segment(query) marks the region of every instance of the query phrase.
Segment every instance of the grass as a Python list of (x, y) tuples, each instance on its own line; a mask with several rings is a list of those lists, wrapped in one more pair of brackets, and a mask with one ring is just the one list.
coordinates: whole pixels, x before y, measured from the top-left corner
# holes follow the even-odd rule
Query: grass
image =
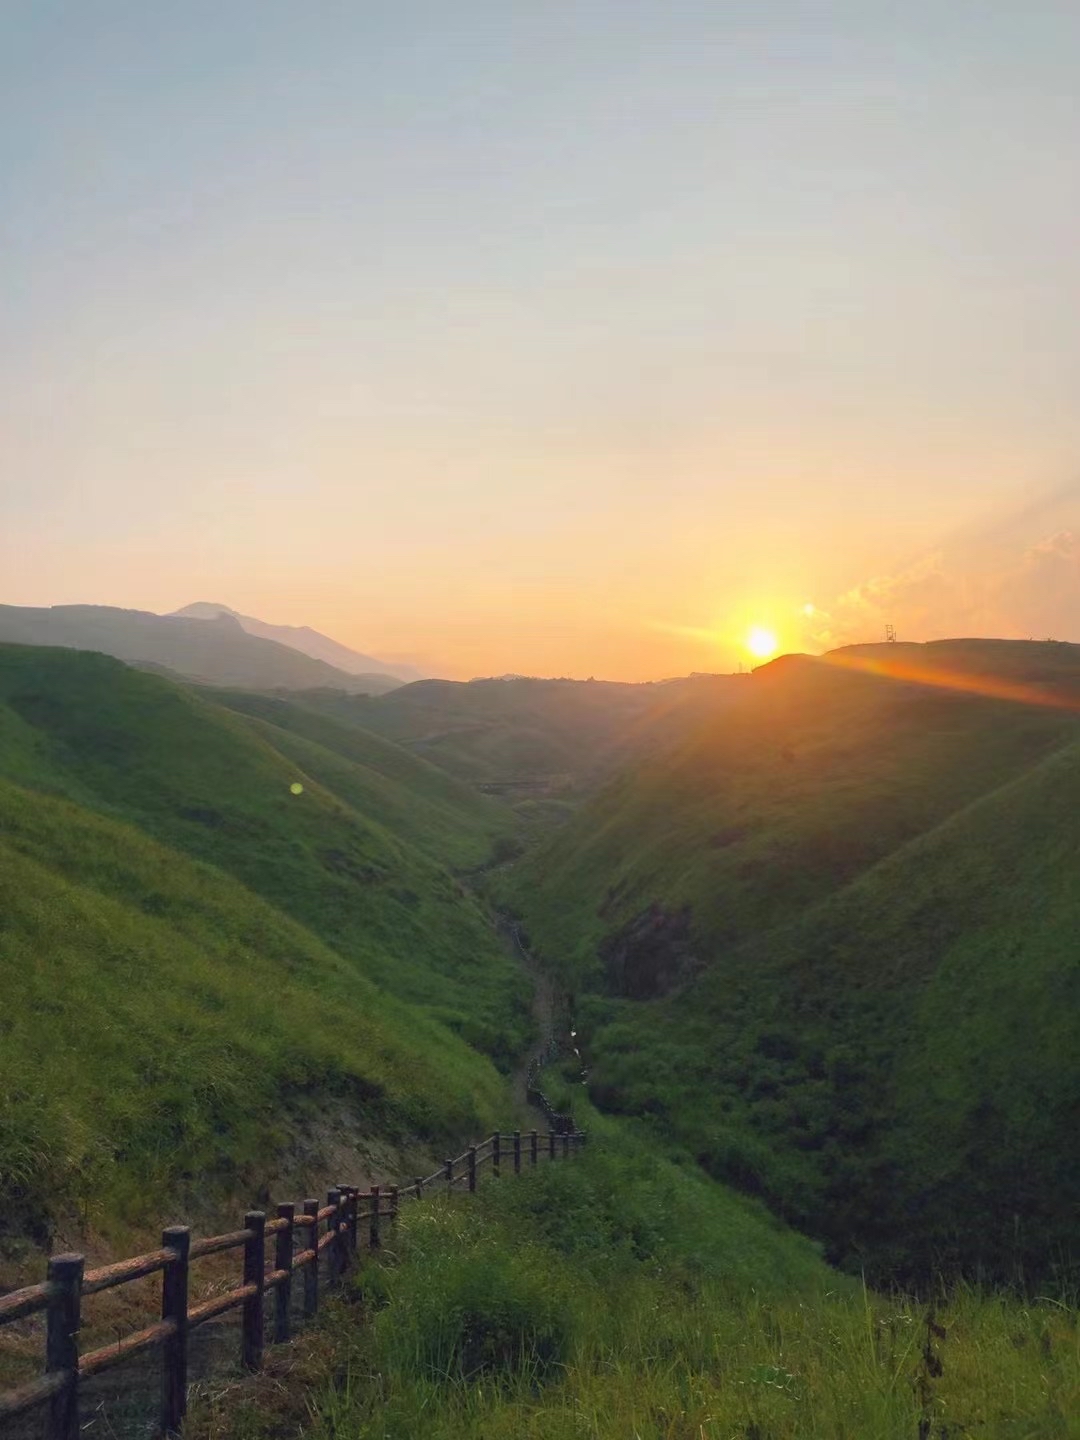
[[(560, 835), (491, 883), (524, 917), (531, 941), (574, 993), (594, 1098), (613, 1111), (637, 1114), (688, 1148), (711, 1174), (765, 1198), (781, 1215), (825, 1240), (832, 1258), (883, 1277), (921, 1283), (943, 1269), (1034, 1284), (1073, 1265), (1080, 1168), (1073, 1122), (1080, 1093), (1080, 1009), (1072, 942), (1080, 916), (1074, 863), (1080, 760), (1074, 712), (910, 685), (808, 664), (767, 668), (736, 704), (678, 752), (626, 773), (577, 813)], [(958, 648), (973, 670), (1051, 679), (1070, 705), (1080, 671), (1070, 647), (983, 647), (973, 641)]]
[(579, 1160), (483, 1187), (473, 1202), (441, 1200), (406, 1210), (388, 1250), (362, 1268), (354, 1295), (362, 1305), (338, 1309), (319, 1335), (320, 1363), (307, 1371), (304, 1389), (258, 1387), (193, 1416), (193, 1440), (250, 1440), (302, 1430), (314, 1440), (401, 1440), (422, 1433), (438, 1440), (578, 1440), (582, 1437), (639, 1437), (643, 1440), (834, 1440), (838, 1437), (908, 1440), (971, 1434), (1027, 1440), (1080, 1435), (1080, 1358), (1075, 1311), (1046, 1300), (1028, 1304), (963, 1286), (927, 1304), (877, 1295), (830, 1272), (807, 1245), (760, 1212), (634, 1138), (628, 1126), (605, 1123)]
[(285, 1167), (312, 1167), (336, 1116), (344, 1133), (402, 1145), (460, 1140), (503, 1119), (507, 1090), (491, 1059), (506, 1065), (528, 1037), (527, 984), (475, 899), (448, 868), (485, 857), (507, 826), (498, 809), (383, 741), (371, 740), (363, 765), (353, 736), (352, 757), (263, 721), (238, 715), (180, 686), (92, 654), (0, 646), (0, 1200), (8, 1244), (87, 1229), (118, 1244), (130, 1228), (242, 1194), (247, 1201)]
[(243, 692), (212, 692), (214, 702), (265, 723), (256, 729), (273, 747), (345, 800), (354, 809), (442, 863), (461, 869), (470, 869), (488, 857), (493, 842), (510, 835), (513, 825), (507, 809), (423, 758), (374, 733), (284, 699)]
[(0, 845), (0, 903), (4, 1007), (0, 1022), (0, 1200), (8, 1227), (45, 1240), (43, 1230), (75, 1211), (99, 1233), (122, 1236), (128, 1226), (205, 1201), (210, 1191), (229, 1196), (261, 1186), (324, 1113), (341, 1101), (370, 1135), (446, 1137), (487, 1127), (503, 1108), (503, 1084), (489, 1062), (419, 1011), (382, 992), (339, 954), (226, 875), (157, 844), (126, 825), (89, 814), (68, 802), (0, 783), (5, 833)]
[[(497, 808), (466, 792), (455, 830), (445, 777), (412, 761), (407, 783), (398, 772), (411, 761), (384, 745), (364, 767), (287, 731), (235, 714), (197, 693), (92, 654), (0, 647), (0, 706), (13, 742), (0, 750), (0, 775), (65, 796), (87, 809), (133, 825), (159, 843), (219, 868), (333, 947), (379, 987), (482, 1034), (504, 1060), (525, 1037), (526, 989), (519, 972), (500, 947), (484, 912), (447, 867), (479, 863), (507, 827)], [(415, 836), (425, 828), (430, 836), (421, 848)]]
[[(273, 697), (199, 693), (96, 656), (6, 648), (0, 657), (0, 1214), (24, 1244), (83, 1229), (114, 1245), (151, 1220), (252, 1194), (312, 1159), (330, 1128), (403, 1144), (478, 1134), (505, 1120), (504, 1067), (528, 1036), (523, 978), (460, 877), (509, 852), (517, 827), (541, 837), (536, 854), (487, 871), (487, 884), (525, 913), (532, 938), (572, 991), (595, 1098), (630, 1121), (575, 1105), (592, 1137), (581, 1158), (415, 1207), (320, 1328), (279, 1360), (304, 1385), (240, 1387), (194, 1415), (188, 1436), (487, 1440), (592, 1436), (674, 1440), (1080, 1438), (1080, 1359), (1076, 1312), (1064, 1282), (1080, 1181), (1073, 1130), (1078, 1099), (1075, 840), (1080, 746), (1072, 713), (783, 665), (710, 697), (694, 691), (664, 741), (655, 712), (634, 769), (580, 808), (540, 799), (511, 814), (387, 739)], [(1067, 690), (1080, 671), (1057, 649), (978, 653), (1026, 684), (1042, 663)], [(920, 1298), (829, 1268), (827, 1256), (921, 1284)], [(978, 1266), (1020, 1282), (1012, 1293), (935, 1278)], [(708, 722), (696, 740), (675, 744), (688, 710)]]

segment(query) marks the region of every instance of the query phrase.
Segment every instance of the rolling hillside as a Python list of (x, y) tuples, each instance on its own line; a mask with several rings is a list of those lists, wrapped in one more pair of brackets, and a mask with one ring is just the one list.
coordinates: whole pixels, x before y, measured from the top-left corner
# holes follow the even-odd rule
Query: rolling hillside
[(385, 736), (464, 780), (510, 786), (521, 781), (552, 781), (555, 789), (591, 787), (623, 757), (667, 745), (690, 726), (703, 709), (712, 714), (738, 693), (743, 677), (705, 675), (647, 684), (512, 677), (461, 682), (427, 679), (373, 699), (329, 693), (302, 694), (292, 698), (312, 709)]
[(434, 1140), (488, 1124), (505, 1092), (489, 1056), (504, 1060), (527, 1039), (526, 986), (483, 912), (447, 868), (481, 862), (506, 828), (500, 807), (374, 736), (361, 764), (359, 736), (348, 737), (354, 760), (278, 726), (224, 709), (199, 694), (100, 655), (0, 646), (0, 971), (4, 1000), (0, 1054), (0, 1160), (5, 1218), (40, 1231), (77, 1205), (114, 1228), (149, 1214), (148, 1184), (172, 1183), (230, 1191), (257, 1183), (318, 1128), (315, 1104), (337, 1103), (365, 1135)]
[(952, 642), (938, 646), (866, 648), (816, 662), (792, 658), (758, 670), (740, 699), (676, 753), (620, 774), (550, 844), (503, 881), (544, 955), (576, 990), (593, 1095), (608, 1108), (643, 1114), (688, 1145), (711, 1174), (735, 1181), (826, 1241), (832, 1255), (894, 1277), (923, 1275), (937, 1266), (983, 1266), (996, 1275), (1045, 1272), (1065, 1257), (1080, 1192), (1075, 1116), (1080, 1098), (1080, 996), (1068, 936), (1080, 898), (1072, 862), (1080, 836), (1080, 728), (1075, 707), (1080, 666), (1074, 646)]
[(228, 614), (209, 621), (101, 606), (79, 605), (37, 608), (0, 605), (0, 642), (38, 646), (55, 646), (100, 652), (127, 662), (207, 684), (267, 690), (327, 686), (350, 692), (368, 693), (388, 687), (386, 678), (353, 675), (276, 641), (249, 634)]

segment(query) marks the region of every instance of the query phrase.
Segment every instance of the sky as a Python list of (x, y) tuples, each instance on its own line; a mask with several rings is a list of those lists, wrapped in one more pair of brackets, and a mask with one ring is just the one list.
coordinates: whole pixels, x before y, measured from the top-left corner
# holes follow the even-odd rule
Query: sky
[(880, 638), (887, 622), (906, 640), (969, 633), (1080, 639), (1080, 132), (1075, 93), (1080, 54), (1080, 8), (1071, 0), (889, 0), (527, 0), (394, 1), (0, 0), (0, 602), (31, 605), (89, 602), (165, 611), (202, 599), (279, 623), (307, 623), (361, 649), (451, 676), (516, 672), (638, 679), (738, 666), (753, 627), (793, 650)]

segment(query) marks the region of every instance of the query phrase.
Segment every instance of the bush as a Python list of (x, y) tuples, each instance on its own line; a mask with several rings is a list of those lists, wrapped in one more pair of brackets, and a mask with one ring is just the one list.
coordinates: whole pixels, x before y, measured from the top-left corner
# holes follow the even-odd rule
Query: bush
[(506, 1237), (469, 1240), (462, 1232), (474, 1218), (452, 1212), (424, 1216), (436, 1233), (422, 1241), (426, 1263), (361, 1277), (371, 1299), (377, 1291), (387, 1305), (375, 1322), (376, 1347), (383, 1365), (418, 1379), (457, 1382), (488, 1378), (529, 1376), (539, 1383), (569, 1358), (575, 1332), (574, 1311), (562, 1278), (553, 1278), (548, 1258), (537, 1247), (515, 1245)]

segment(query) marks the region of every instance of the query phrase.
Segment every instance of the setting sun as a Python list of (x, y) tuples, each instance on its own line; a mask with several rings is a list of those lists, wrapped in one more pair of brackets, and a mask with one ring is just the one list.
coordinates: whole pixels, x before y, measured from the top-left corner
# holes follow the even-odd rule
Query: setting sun
[(745, 644), (749, 652), (758, 659), (766, 659), (775, 654), (778, 648), (778, 640), (775, 632), (767, 628), (759, 626), (754, 626), (749, 631), (746, 637)]

